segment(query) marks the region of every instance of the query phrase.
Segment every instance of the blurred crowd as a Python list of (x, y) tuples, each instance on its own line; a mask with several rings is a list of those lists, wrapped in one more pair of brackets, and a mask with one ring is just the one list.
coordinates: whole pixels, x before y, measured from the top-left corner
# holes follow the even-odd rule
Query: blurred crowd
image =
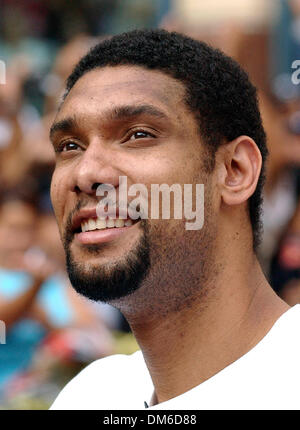
[(300, 58), (300, 0), (165, 0), (96, 0), (64, 2), (54, 0), (47, 2), (2, 0), (0, 8), (0, 61), (5, 64), (5, 84), (0, 78), (0, 319), (6, 323), (5, 344), (0, 342), (0, 408), (46, 409), (65, 383), (87, 363), (97, 358), (120, 351), (133, 351), (136, 347), (126, 322), (119, 313), (108, 305), (95, 304), (81, 298), (70, 287), (64, 266), (64, 256), (49, 196), (49, 189), (54, 163), (54, 154), (48, 139), (49, 128), (64, 88), (65, 80), (80, 57), (102, 38), (130, 29), (159, 26), (171, 30), (176, 30), (205, 41), (233, 56), (247, 71), (259, 91), (259, 99), (270, 152), (267, 168), (263, 212), (264, 234), (259, 256), (264, 272), (278, 294), (291, 305), (300, 302), (300, 94), (298, 86), (292, 83), (292, 62)]

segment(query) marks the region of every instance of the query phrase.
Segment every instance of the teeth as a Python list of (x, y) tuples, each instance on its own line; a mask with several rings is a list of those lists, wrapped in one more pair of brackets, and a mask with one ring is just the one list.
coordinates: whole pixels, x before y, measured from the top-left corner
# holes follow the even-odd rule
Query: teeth
[(96, 221), (94, 219), (90, 219), (88, 222), (88, 230), (96, 230)]
[(115, 227), (124, 227), (124, 220), (122, 219), (116, 219), (115, 222)]
[(122, 219), (110, 219), (112, 218), (107, 219), (97, 218), (96, 220), (94, 219), (90, 219), (86, 221), (81, 223), (81, 228), (82, 232), (93, 231), (97, 229), (99, 230), (107, 228), (115, 228), (113, 227), (120, 228), (125, 226), (127, 227), (133, 225), (133, 221), (131, 219), (127, 219), (126, 221)]
[(112, 219), (108, 219), (106, 222), (106, 227), (111, 228), (115, 227), (115, 221)]
[(106, 227), (106, 221), (104, 219), (100, 219), (98, 218), (96, 222), (96, 225), (97, 229), (105, 229)]

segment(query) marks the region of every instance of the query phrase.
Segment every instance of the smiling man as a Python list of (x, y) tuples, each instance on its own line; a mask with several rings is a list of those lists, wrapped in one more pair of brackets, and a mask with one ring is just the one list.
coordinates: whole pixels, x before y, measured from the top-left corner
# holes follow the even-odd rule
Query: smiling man
[[(260, 209), (264, 167), (267, 151), (255, 91), (247, 76), (232, 59), (204, 44), (181, 35), (160, 30), (146, 30), (118, 35), (97, 45), (79, 62), (68, 79), (66, 93), (50, 132), (56, 156), (56, 168), (52, 179), (51, 196), (66, 254), (68, 272), (74, 289), (90, 299), (110, 303), (125, 315), (142, 350), (130, 356), (117, 355), (96, 361), (87, 367), (64, 388), (51, 409), (140, 409), (147, 405), (153, 408), (180, 409), (299, 408), (299, 308), (289, 308), (272, 290), (263, 275), (255, 254), (260, 238)], [(186, 230), (184, 218), (134, 219), (121, 215), (119, 200), (115, 216), (97, 217), (97, 206), (101, 200), (97, 192), (101, 185), (108, 184), (118, 191), (121, 177), (126, 177), (128, 185), (143, 184), (150, 192), (152, 184), (179, 184), (183, 190), (185, 184), (204, 184), (204, 224), (200, 230)], [(128, 196), (128, 208), (134, 197)]]

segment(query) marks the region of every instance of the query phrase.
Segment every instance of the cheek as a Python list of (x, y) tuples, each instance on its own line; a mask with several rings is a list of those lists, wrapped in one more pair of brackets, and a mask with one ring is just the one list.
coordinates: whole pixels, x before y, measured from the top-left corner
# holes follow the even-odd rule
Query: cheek
[(50, 192), (53, 207), (58, 223), (60, 229), (61, 226), (63, 216), (65, 204), (67, 196), (67, 191), (65, 182), (59, 171), (55, 170), (52, 177)]
[(150, 157), (144, 157), (134, 162), (131, 171), (134, 171), (134, 175), (131, 175), (135, 183), (143, 183), (147, 185), (156, 184), (168, 183), (168, 184), (188, 182), (188, 174), (191, 167), (190, 160), (186, 160), (182, 153), (178, 153), (173, 150), (171, 151), (159, 152), (155, 153)]

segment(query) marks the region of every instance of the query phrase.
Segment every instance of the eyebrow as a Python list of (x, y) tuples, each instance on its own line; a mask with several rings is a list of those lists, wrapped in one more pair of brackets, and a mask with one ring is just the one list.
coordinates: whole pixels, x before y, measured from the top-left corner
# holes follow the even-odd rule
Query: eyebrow
[(134, 106), (130, 105), (127, 105), (123, 106), (119, 106), (115, 108), (113, 108), (109, 114), (109, 118), (119, 120), (123, 119), (130, 118), (142, 115), (147, 115), (159, 118), (166, 119), (167, 119), (167, 115), (162, 111), (155, 107), (151, 105), (140, 105)]
[[(143, 115), (151, 116), (157, 118), (167, 120), (168, 118), (164, 112), (157, 108), (151, 105), (147, 105), (138, 105), (137, 106), (127, 105), (115, 107), (111, 109), (104, 113), (104, 116), (112, 120), (120, 120), (131, 119)], [(60, 132), (70, 132), (78, 127), (78, 121), (74, 118), (69, 117), (53, 123), (50, 129), (50, 139), (52, 139), (55, 133)]]
[(50, 130), (49, 134), (50, 140), (52, 140), (55, 133), (60, 132), (69, 132), (73, 130), (78, 126), (75, 118), (74, 118), (69, 117), (53, 123), (50, 129)]

